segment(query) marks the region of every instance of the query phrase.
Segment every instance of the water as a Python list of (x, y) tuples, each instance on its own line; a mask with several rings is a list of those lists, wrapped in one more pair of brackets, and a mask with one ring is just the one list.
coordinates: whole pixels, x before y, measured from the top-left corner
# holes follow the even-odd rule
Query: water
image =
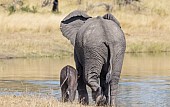
[[(170, 54), (126, 54), (125, 57), (122, 73), (119, 85), (118, 98), (117, 104), (121, 107), (170, 107)], [(68, 64), (74, 66), (75, 66), (74, 62), (73, 57), (69, 58), (60, 59), (50, 58), (45, 58), (23, 59), (0, 59), (0, 95), (6, 95), (10, 94), (15, 95), (20, 95), (24, 93), (31, 94), (44, 94), (51, 95), (59, 99), (61, 95), (60, 91), (59, 82), (59, 74), (62, 67)]]

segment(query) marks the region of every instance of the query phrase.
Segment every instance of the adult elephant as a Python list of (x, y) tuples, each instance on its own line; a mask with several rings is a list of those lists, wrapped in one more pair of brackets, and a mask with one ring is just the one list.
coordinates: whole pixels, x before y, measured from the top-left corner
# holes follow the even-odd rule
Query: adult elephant
[(96, 102), (97, 105), (102, 105), (106, 104), (111, 105), (115, 105), (115, 101), (117, 89), (122, 67), (124, 56), (126, 45), (124, 34), (120, 27), (119, 23), (112, 14), (107, 14), (102, 17), (100, 16), (92, 18), (83, 12), (78, 10), (75, 10), (65, 17), (61, 22), (61, 31), (64, 36), (69, 39), (74, 46), (74, 57), (76, 65), (76, 68), (78, 72), (78, 88), (77, 86), (79, 97), (79, 101), (84, 104), (88, 104), (89, 103), (88, 98), (88, 94), (86, 89), (86, 85), (88, 85), (92, 90), (92, 97)]

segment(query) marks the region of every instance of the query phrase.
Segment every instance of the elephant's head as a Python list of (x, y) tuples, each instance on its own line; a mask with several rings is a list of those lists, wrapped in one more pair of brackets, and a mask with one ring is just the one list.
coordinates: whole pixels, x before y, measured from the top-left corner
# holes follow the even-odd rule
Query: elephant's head
[[(93, 17), (88, 16), (85, 12), (78, 10), (76, 10), (72, 12), (68, 15), (61, 21), (60, 28), (63, 35), (64, 36), (72, 42), (70, 43), (74, 46), (75, 45), (75, 41), (76, 35), (81, 26), (85, 23), (85, 21)], [(111, 20), (115, 22), (115, 24), (116, 22), (119, 27), (120, 25), (116, 18), (111, 14), (105, 14), (103, 17), (103, 19)]]

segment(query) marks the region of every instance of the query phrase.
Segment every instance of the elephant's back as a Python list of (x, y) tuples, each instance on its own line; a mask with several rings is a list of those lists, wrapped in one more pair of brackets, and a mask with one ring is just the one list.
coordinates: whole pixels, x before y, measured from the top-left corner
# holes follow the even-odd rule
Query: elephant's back
[(67, 76), (67, 70), (66, 65), (65, 67), (61, 69), (60, 74), (60, 87), (62, 85)]
[(104, 25), (106, 26), (106, 30), (108, 28), (109, 29), (111, 29), (106, 32), (108, 34), (106, 34), (108, 38), (108, 42), (114, 43), (113, 44), (123, 48), (125, 48), (126, 44), (124, 33), (121, 28), (120, 25), (115, 22), (111, 20), (104, 19)]
[(76, 38), (76, 42), (78, 42), (78, 44), (83, 46), (84, 45), (99, 45), (104, 42), (108, 42), (108, 41), (118, 44), (125, 41), (124, 35), (123, 31), (122, 31), (120, 26), (115, 22), (114, 21), (101, 18), (97, 18), (99, 17), (95, 18), (92, 18), (87, 20), (85, 24), (81, 27), (77, 34)]
[(60, 76), (60, 85), (64, 83), (62, 82), (66, 82), (67, 78), (71, 78), (76, 80), (77, 78), (77, 72), (75, 68), (69, 65), (66, 66), (61, 69)]
[(94, 18), (87, 20), (85, 24), (81, 27), (78, 33), (77, 32), (76, 40), (78, 43), (78, 44), (83, 46), (86, 45), (92, 45), (90, 46), (95, 45), (99, 45), (99, 44), (104, 42), (105, 40), (104, 35), (103, 37), (104, 32), (100, 22), (98, 19)]

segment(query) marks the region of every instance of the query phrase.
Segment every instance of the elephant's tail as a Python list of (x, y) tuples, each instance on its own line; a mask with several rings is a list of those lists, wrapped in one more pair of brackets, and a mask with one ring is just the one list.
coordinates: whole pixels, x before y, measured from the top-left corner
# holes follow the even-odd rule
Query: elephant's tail
[(70, 74), (70, 68), (67, 64), (66, 69), (66, 77), (62, 83), (61, 83), (60, 87), (62, 87), (68, 79), (68, 78)]
[(109, 65), (108, 72), (106, 78), (106, 82), (109, 83), (111, 79), (111, 75), (113, 68), (113, 62), (115, 53), (114, 52), (114, 45), (113, 47), (114, 44), (112, 40), (110, 40), (110, 35), (112, 35), (111, 32), (110, 32), (108, 27), (106, 23), (102, 17), (100, 16), (96, 17), (99, 19), (102, 27), (105, 33), (106, 41), (104, 43), (108, 48), (108, 54), (110, 58), (109, 59)]
[(111, 88), (110, 84), (112, 76), (113, 71), (113, 67), (114, 65), (113, 64), (115, 52), (114, 50), (114, 46), (112, 45), (114, 45), (113, 41), (110, 40), (109, 37), (111, 34), (109, 30), (108, 31), (108, 27), (104, 21), (100, 16), (99, 19), (100, 19), (102, 24), (101, 25), (105, 33), (106, 39), (105, 44), (108, 48), (109, 61), (109, 65), (108, 72), (106, 76), (106, 83), (109, 84), (108, 87), (108, 102), (107, 102), (110, 106), (111, 102), (111, 96), (110, 98), (111, 94)]
[(109, 50), (107, 51), (110, 53), (108, 53), (110, 57), (109, 60), (109, 65), (108, 72), (106, 76), (106, 81), (108, 84), (111, 80), (111, 76), (113, 72), (112, 69), (113, 71), (113, 61), (114, 57), (113, 59), (114, 55), (114, 51), (113, 48), (114, 50), (113, 44), (109, 44), (107, 45)]

